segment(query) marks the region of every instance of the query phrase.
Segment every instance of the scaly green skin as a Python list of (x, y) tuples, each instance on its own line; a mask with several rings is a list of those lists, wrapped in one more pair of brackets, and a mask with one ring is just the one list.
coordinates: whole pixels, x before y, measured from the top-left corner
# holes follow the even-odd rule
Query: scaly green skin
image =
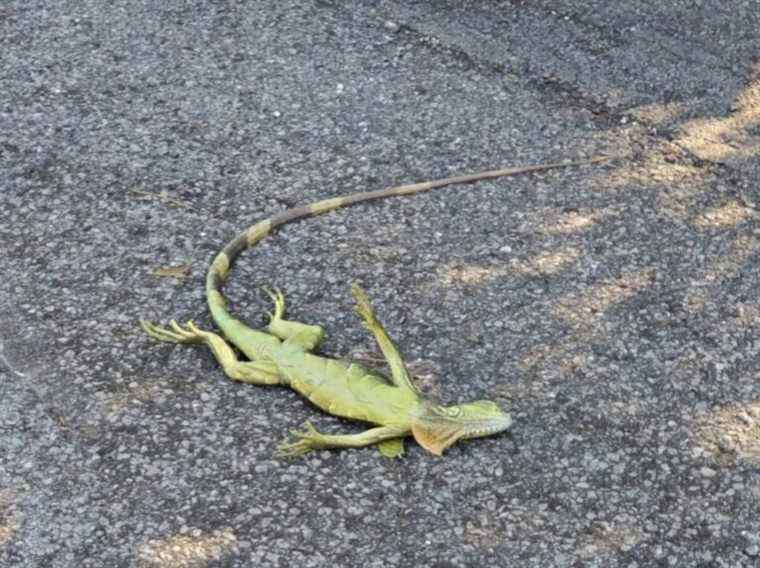
[[(207, 301), (213, 318), (225, 337), (199, 329), (190, 321), (183, 327), (172, 321), (169, 330), (141, 320), (142, 328), (153, 338), (167, 342), (208, 345), (229, 378), (251, 384), (288, 386), (330, 414), (377, 425), (358, 435), (328, 435), (319, 433), (308, 423), (305, 431), (292, 432), (297, 441), (282, 444), (279, 449), (280, 456), (299, 455), (315, 449), (358, 447), (376, 444), (384, 455), (393, 457), (403, 455), (403, 438), (411, 434), (421, 446), (438, 456), (458, 440), (486, 436), (507, 430), (511, 424), (511, 417), (491, 401), (481, 401), (449, 406), (442, 406), (424, 398), (413, 383), (400, 354), (377, 318), (365, 293), (355, 284), (352, 289), (363, 324), (374, 336), (390, 367), (391, 377), (386, 377), (356, 364), (319, 356), (312, 353), (324, 335), (322, 327), (284, 320), (285, 301), (280, 291), (267, 291), (276, 306), (266, 332), (249, 327), (229, 313), (221, 288), (236, 257), (245, 249), (257, 243), (280, 226), (297, 219), (309, 217), (365, 201), (393, 196), (414, 194), (446, 186), (526, 173), (607, 161), (606, 156), (579, 162), (556, 163), (497, 170), (339, 197), (292, 209), (252, 226), (226, 245), (213, 261), (207, 275), (206, 288)], [(230, 343), (242, 352), (249, 361), (239, 360)]]

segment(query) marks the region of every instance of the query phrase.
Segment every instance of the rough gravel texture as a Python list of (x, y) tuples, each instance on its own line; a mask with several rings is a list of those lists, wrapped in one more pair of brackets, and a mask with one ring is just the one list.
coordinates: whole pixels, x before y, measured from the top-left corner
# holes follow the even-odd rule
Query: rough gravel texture
[[(499, 2), (79, 1), (5, 0), (0, 8), (0, 563), (7, 567), (481, 566), (659, 566), (760, 567), (760, 99), (760, 2), (503, 1)], [(207, 350), (154, 343), (137, 328), (137, 318), (193, 320), (210, 327), (201, 284), (209, 258), (237, 231), (263, 216), (325, 197), (482, 169), (596, 155), (619, 156), (613, 163), (483, 183), (357, 207), (289, 226), (240, 259), (227, 290), (236, 311), (258, 326), (269, 306), (258, 289), (263, 284), (283, 287), (294, 319), (323, 324), (329, 333), (323, 352), (340, 357), (374, 354), (374, 347), (351, 313), (348, 284), (362, 282), (428, 393), (444, 400), (495, 399), (516, 419), (511, 434), (456, 445), (439, 460), (409, 441), (405, 459), (387, 460), (374, 449), (315, 453), (290, 463), (272, 459), (276, 444), (307, 419), (328, 432), (357, 432), (363, 427), (324, 415), (287, 389), (249, 387), (226, 380)], [(187, 278), (156, 277), (156, 269), (186, 265)]]

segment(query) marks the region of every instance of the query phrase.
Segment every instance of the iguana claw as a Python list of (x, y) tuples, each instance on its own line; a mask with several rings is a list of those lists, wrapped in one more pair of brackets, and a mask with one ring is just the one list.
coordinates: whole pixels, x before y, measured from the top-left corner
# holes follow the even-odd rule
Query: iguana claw
[(280, 458), (295, 457), (305, 454), (315, 449), (319, 449), (324, 447), (322, 434), (319, 433), (309, 421), (304, 424), (306, 431), (291, 430), (291, 435), (298, 439), (294, 442), (286, 442), (279, 445), (275, 455)]

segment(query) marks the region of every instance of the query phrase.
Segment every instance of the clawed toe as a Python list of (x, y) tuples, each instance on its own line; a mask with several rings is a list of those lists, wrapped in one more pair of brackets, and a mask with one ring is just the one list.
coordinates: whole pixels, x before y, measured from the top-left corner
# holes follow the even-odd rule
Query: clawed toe
[(140, 320), (140, 324), (142, 328), (149, 336), (160, 341), (178, 343), (199, 343), (203, 341), (204, 332), (198, 329), (192, 321), (188, 321), (186, 325), (186, 329), (175, 321), (177, 320), (170, 320), (169, 325), (170, 329), (160, 327), (147, 320)]
[(140, 324), (143, 330), (151, 337), (160, 341), (176, 342), (176, 337), (174, 333), (164, 328), (157, 326), (151, 322), (146, 320), (140, 320)]
[(204, 332), (198, 328), (192, 320), (188, 320), (187, 324), (186, 324), (189, 330), (194, 333), (194, 334), (199, 335), (203, 334)]
[(284, 316), (285, 308), (285, 301), (284, 296), (280, 289), (277, 288), (271, 289), (267, 287), (262, 287), (262, 290), (267, 294), (274, 304), (275, 309), (274, 313), (268, 312), (270, 320), (280, 319)]
[(283, 443), (279, 445), (275, 453), (275, 457), (282, 458), (290, 458), (299, 456), (307, 453), (313, 449), (303, 440), (298, 440), (300, 441), (289, 443)]

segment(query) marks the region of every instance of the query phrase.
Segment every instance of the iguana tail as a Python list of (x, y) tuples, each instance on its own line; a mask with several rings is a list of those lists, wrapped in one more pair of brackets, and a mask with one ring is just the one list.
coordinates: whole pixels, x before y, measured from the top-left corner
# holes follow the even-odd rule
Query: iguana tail
[(311, 217), (337, 209), (372, 200), (395, 196), (415, 194), (455, 184), (462, 184), (520, 174), (604, 162), (612, 159), (607, 157), (598, 157), (586, 160), (571, 162), (541, 164), (494, 170), (378, 190), (357, 193), (352, 195), (322, 200), (306, 206), (291, 208), (269, 219), (261, 221), (251, 226), (232, 240), (217, 254), (208, 271), (206, 281), (206, 291), (207, 299), (212, 316), (217, 325), (224, 331), (227, 326), (239, 323), (228, 311), (221, 289), (237, 256), (245, 249), (254, 245), (281, 226), (295, 220)]

